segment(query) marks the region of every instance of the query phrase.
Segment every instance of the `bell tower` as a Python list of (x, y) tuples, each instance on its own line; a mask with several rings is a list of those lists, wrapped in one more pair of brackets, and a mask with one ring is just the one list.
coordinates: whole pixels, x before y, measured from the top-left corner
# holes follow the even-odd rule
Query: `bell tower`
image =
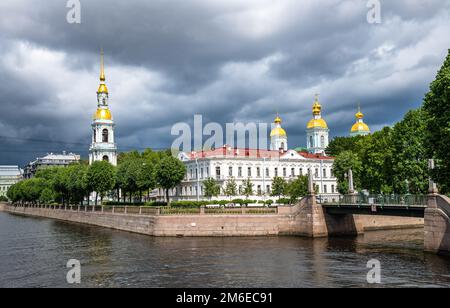
[(89, 163), (91, 164), (96, 161), (107, 161), (116, 167), (117, 163), (117, 146), (115, 142), (114, 133), (115, 124), (111, 113), (109, 109), (109, 95), (107, 87), (105, 83), (106, 79), (104, 69), (104, 55), (102, 49), (101, 55), (100, 84), (97, 93), (97, 110), (93, 116), (92, 129), (92, 139), (89, 151)]

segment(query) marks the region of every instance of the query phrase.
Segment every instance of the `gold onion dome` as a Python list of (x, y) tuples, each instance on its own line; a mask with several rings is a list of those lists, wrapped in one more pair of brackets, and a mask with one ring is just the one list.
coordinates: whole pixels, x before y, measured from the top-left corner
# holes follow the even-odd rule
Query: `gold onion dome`
[(359, 123), (355, 123), (352, 127), (351, 132), (370, 132), (370, 130), (367, 124), (358, 122)]
[(317, 128), (322, 128), (327, 129), (328, 127), (326, 121), (323, 119), (313, 119), (308, 123), (307, 127), (308, 129)]
[(282, 122), (282, 119), (278, 116), (277, 116), (274, 121), (274, 122), (276, 126), (271, 132), (270, 136), (272, 137), (279, 136), (283, 137), (287, 136), (287, 134), (285, 130), (280, 126)]
[(314, 117), (312, 120), (311, 119), (307, 125), (308, 130), (309, 129), (318, 128), (328, 129), (328, 126), (325, 120), (320, 117), (321, 115), (321, 105), (319, 101), (318, 100), (318, 95), (316, 95), (314, 103), (312, 109)]
[(112, 115), (109, 109), (98, 108), (95, 114), (94, 115), (94, 120), (112, 120)]
[(369, 133), (370, 131), (370, 130), (369, 126), (365, 123), (363, 121), (364, 115), (361, 111), (359, 106), (358, 111), (355, 115), (356, 119), (357, 119), (356, 123), (352, 126), (351, 131), (352, 133), (356, 133), (360, 132), (365, 133)]

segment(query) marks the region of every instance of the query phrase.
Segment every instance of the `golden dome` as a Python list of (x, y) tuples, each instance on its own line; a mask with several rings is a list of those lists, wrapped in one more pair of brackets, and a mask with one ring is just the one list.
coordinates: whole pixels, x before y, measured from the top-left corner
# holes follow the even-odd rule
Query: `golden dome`
[(359, 111), (359, 112), (355, 114), (355, 117), (358, 119), (362, 119), (364, 116), (363, 112), (362, 114), (361, 111)]
[(94, 120), (112, 120), (112, 116), (110, 110), (108, 109), (98, 108), (95, 114), (94, 115)]
[(353, 133), (360, 132), (369, 133), (370, 131), (368, 125), (362, 122), (356, 122), (352, 127), (351, 132)]
[(270, 135), (271, 137), (280, 136), (282, 137), (287, 136), (286, 132), (283, 128), (279, 127), (277, 127), (272, 130)]
[(281, 118), (278, 116), (277, 116), (274, 121), (274, 123), (279, 124), (283, 123), (282, 122)]
[(328, 127), (326, 121), (324, 119), (320, 118), (321, 119), (313, 119), (308, 123), (307, 128), (310, 129), (315, 128), (319, 128), (328, 129)]

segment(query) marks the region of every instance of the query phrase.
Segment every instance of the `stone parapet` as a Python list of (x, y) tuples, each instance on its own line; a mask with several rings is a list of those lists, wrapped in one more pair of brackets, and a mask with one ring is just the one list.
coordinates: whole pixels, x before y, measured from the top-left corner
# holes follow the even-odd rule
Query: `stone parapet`
[(448, 197), (435, 194), (430, 194), (428, 202), (428, 207), (425, 211), (425, 220), (424, 243), (425, 251), (436, 253), (450, 254), (450, 200)]

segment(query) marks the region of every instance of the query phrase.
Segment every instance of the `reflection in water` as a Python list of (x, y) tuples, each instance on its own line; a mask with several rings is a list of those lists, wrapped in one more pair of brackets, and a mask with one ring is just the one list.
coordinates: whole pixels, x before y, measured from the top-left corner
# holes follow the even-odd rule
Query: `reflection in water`
[(359, 237), (319, 239), (314, 240), (295, 237), (239, 238), (157, 238), (77, 224), (72, 224), (44, 219), (29, 218), (0, 213), (0, 287), (70, 287), (65, 281), (67, 270), (65, 266), (69, 259), (79, 259), (82, 264), (82, 287), (125, 287), (132, 286), (155, 287), (355, 287), (366, 286), (367, 261), (374, 258), (382, 262), (382, 286), (450, 286), (450, 259), (423, 253), (423, 230), (391, 231), (373, 232)]

